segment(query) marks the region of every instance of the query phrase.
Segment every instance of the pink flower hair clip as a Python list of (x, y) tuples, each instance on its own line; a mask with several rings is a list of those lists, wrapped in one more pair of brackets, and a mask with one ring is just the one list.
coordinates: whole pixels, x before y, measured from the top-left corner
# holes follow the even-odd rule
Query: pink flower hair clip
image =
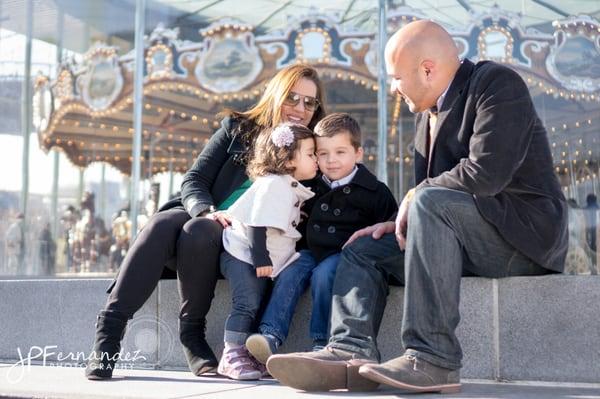
[(271, 140), (275, 146), (279, 148), (283, 147), (287, 147), (291, 145), (294, 141), (294, 134), (289, 125), (281, 124), (274, 129), (271, 135)]

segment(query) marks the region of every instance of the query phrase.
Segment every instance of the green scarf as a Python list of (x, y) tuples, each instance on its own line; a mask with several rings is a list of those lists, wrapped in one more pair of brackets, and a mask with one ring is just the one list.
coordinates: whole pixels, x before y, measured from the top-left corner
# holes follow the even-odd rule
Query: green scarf
[(222, 203), (218, 205), (217, 210), (227, 210), (237, 199), (243, 195), (243, 194), (252, 184), (251, 180), (247, 179), (244, 183), (230, 194)]

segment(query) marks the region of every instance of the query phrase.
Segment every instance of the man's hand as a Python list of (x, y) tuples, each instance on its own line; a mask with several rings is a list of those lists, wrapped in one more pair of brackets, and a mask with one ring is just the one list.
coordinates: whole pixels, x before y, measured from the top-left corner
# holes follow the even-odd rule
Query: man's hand
[(405, 250), (406, 242), (406, 235), (408, 223), (408, 212), (411, 200), (414, 194), (414, 189), (410, 189), (407, 193), (403, 199), (400, 206), (395, 222), (395, 235), (398, 243), (401, 250)]
[(395, 226), (394, 222), (382, 222), (362, 229), (355, 232), (346, 242), (343, 246), (344, 247), (360, 237), (370, 235), (375, 239), (379, 239), (385, 234), (394, 232)]
[(271, 266), (262, 266), (256, 268), (256, 275), (258, 278), (265, 277), (269, 277), (272, 275), (273, 267)]
[(221, 224), (225, 229), (231, 225), (231, 217), (226, 212), (220, 211), (214, 211), (216, 212), (209, 213), (205, 215), (206, 218), (214, 220)]

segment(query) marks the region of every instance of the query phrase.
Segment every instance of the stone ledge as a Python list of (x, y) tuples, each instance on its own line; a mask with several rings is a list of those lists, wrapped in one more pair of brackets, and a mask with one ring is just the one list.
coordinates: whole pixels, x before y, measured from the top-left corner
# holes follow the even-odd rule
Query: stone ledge
[[(462, 377), (482, 379), (593, 382), (600, 381), (598, 333), (600, 329), (600, 277), (555, 275), (539, 277), (519, 277), (496, 280), (481, 278), (462, 278), (461, 318), (458, 334), (465, 350)], [(105, 290), (111, 280), (97, 279), (93, 280), (0, 280), (0, 314), (4, 315), (0, 337), (0, 360), (11, 363), (19, 360), (18, 347), (25, 357), (30, 348), (50, 346), (48, 361), (56, 360), (56, 353), (89, 353), (93, 339), (95, 316), (106, 300)], [(145, 360), (135, 362), (134, 367), (153, 367), (174, 369), (186, 366), (178, 338), (177, 320), (179, 301), (175, 280), (164, 280), (129, 325), (124, 342), (124, 350), (131, 353), (138, 350)], [(403, 288), (392, 286), (378, 341), (384, 360), (402, 353), (399, 334), (403, 305)], [(229, 294), (227, 282), (219, 281), (208, 321), (207, 339), (217, 353), (221, 352), (223, 326), (229, 310)], [(308, 327), (311, 299), (305, 294), (301, 300), (294, 319), (290, 336), (281, 351), (307, 350), (310, 346)]]
[(517, 278), (498, 280), (499, 338), (500, 375), (506, 380), (532, 380), (590, 382), (600, 382), (600, 279), (596, 276), (568, 276), (554, 275), (541, 277)]

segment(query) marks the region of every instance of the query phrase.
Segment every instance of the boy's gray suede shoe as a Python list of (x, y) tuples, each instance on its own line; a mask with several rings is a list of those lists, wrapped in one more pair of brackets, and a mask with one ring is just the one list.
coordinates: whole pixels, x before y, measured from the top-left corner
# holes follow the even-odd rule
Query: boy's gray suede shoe
[(375, 363), (374, 360), (362, 358), (357, 354), (327, 346), (323, 350), (315, 352), (304, 352), (275, 355), (271, 356), (267, 362), (267, 368), (270, 374), (284, 385), (297, 389), (307, 391), (326, 391), (340, 389), (347, 389), (351, 391), (367, 391), (376, 389), (379, 384), (360, 376), (358, 372), (360, 366), (370, 363)]
[(417, 358), (412, 355), (405, 354), (403, 356), (393, 359), (381, 364), (367, 364), (360, 367), (359, 374), (364, 377), (376, 382), (398, 388), (416, 392), (428, 392), (455, 393), (460, 391), (460, 374), (459, 370), (451, 370), (434, 365), (422, 359)]
[(264, 366), (267, 362), (268, 358), (277, 352), (279, 344), (278, 340), (274, 336), (266, 334), (252, 334), (247, 338), (246, 343), (246, 347), (252, 356)]

